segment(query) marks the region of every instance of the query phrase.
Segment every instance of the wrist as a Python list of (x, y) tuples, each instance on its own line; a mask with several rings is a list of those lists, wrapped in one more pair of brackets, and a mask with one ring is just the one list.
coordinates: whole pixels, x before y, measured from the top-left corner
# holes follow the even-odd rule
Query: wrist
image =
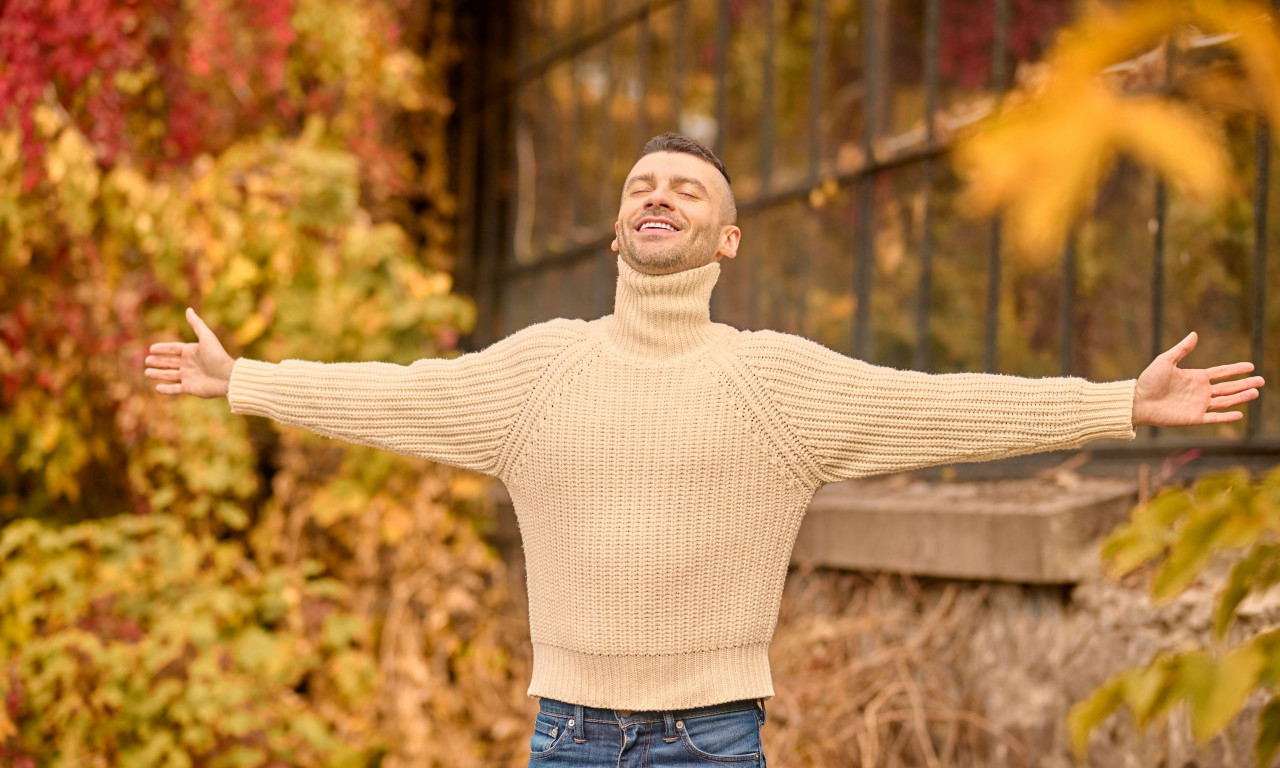
[(1146, 426), (1150, 425), (1149, 416), (1146, 401), (1139, 389), (1135, 387), (1134, 398), (1131, 417), (1133, 427)]
[(219, 377), (220, 389), (220, 396), (226, 397), (229, 393), (230, 381), (232, 377), (236, 360), (228, 357), (226, 364)]

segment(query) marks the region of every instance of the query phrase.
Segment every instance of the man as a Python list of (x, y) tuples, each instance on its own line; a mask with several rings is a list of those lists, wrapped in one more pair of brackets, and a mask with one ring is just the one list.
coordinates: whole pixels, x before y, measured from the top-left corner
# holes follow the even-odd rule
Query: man
[(1262, 378), (1226, 379), (1253, 371), (1250, 362), (1193, 371), (1176, 367), (1197, 343), (1194, 333), (1155, 360), (1137, 380), (1097, 384), (1074, 378), (1029, 379), (989, 374), (934, 375), (883, 368), (845, 357), (806, 339), (770, 331), (744, 332), (709, 321), (709, 300), (724, 257), (735, 258), (740, 237), (728, 174), (710, 150), (687, 138), (667, 133), (648, 142), (624, 185), (615, 231), (619, 273), (614, 314), (591, 321), (558, 319), (526, 328), (478, 353), (409, 364), (233, 361), (193, 310), (187, 312), (199, 342), (154, 344), (146, 372), (164, 393), (228, 398), (233, 412), (265, 416), (326, 435), (481, 471), (503, 480), (513, 499), (525, 550), (534, 666), (529, 695), (542, 697), (531, 743), (531, 764), (667, 766), (706, 761), (764, 764), (758, 732), (772, 688), (767, 658), (794, 538), (811, 495), (825, 483), (937, 464), (1075, 447), (1095, 438), (1132, 438), (1136, 424), (1170, 426), (1238, 420), (1242, 413), (1225, 410), (1256, 398)]

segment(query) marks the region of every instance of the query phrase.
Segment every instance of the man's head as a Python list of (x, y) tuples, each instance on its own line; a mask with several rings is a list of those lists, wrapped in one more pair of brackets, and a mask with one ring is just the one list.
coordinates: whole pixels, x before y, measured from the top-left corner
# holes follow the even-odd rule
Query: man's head
[(650, 139), (625, 181), (612, 246), (629, 266), (646, 274), (667, 274), (703, 266), (726, 256), (735, 257), (741, 231), (735, 226), (736, 208), (725, 167), (708, 148), (691, 139), (672, 132)]

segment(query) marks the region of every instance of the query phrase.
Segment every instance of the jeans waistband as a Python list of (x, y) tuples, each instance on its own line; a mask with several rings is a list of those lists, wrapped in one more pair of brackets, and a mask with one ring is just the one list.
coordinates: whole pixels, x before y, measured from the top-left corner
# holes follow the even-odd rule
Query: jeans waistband
[[(583, 716), (588, 719), (609, 721), (626, 720), (634, 722), (662, 722), (664, 718), (664, 711), (636, 711), (587, 707), (583, 707)], [(695, 708), (670, 711), (672, 716), (680, 719), (745, 710), (763, 710), (763, 701), (759, 699), (749, 699), (722, 703)], [(539, 702), (539, 710), (552, 714), (571, 716), (575, 714), (575, 705), (550, 698), (542, 697)]]

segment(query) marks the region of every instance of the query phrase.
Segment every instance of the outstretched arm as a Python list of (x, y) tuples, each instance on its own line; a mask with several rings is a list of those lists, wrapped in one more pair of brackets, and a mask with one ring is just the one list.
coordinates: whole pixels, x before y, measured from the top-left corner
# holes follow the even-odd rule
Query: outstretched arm
[(216, 336), (191, 308), (186, 309), (186, 318), (196, 333), (197, 343), (165, 342), (152, 344), (145, 360), (145, 376), (162, 382), (155, 389), (164, 394), (188, 394), (204, 398), (226, 397), (235, 360), (228, 355)]
[(1192, 332), (1178, 344), (1156, 358), (1138, 378), (1134, 396), (1133, 425), (1178, 426), (1231, 422), (1243, 418), (1243, 412), (1226, 410), (1256, 399), (1265, 382), (1261, 376), (1230, 380), (1224, 380), (1252, 372), (1255, 368), (1251, 362), (1240, 362), (1203, 369), (1184, 369), (1177, 366), (1196, 346), (1197, 334)]
[(1228, 409), (1258, 397), (1259, 377), (1225, 380), (1253, 371), (1250, 363), (1238, 363), (1200, 370), (1177, 368), (1196, 343), (1194, 334), (1155, 360), (1137, 381), (1093, 382), (1071, 377), (1035, 379), (993, 374), (932, 374), (881, 367), (841, 355), (809, 340), (772, 332), (756, 332), (743, 337), (739, 352), (816, 464), (823, 483), (946, 463), (985, 460), (1047, 450), (1073, 449), (1097, 439), (1130, 439), (1137, 425), (1171, 426), (1232, 421), (1243, 416)]
[(510, 431), (541, 373), (563, 351), (584, 335), (572, 321), (553, 321), (528, 327), (481, 351), (449, 359), (427, 358), (405, 365), (377, 362), (323, 363), (297, 360), (269, 363), (243, 358), (232, 360), (206, 325), (189, 309), (187, 314), (199, 340), (195, 343), (168, 342), (152, 345), (146, 375), (164, 382), (156, 387), (163, 394), (191, 394), (203, 397), (227, 397), (232, 413), (261, 416), (330, 437), (492, 474), (501, 473), (503, 452)]

